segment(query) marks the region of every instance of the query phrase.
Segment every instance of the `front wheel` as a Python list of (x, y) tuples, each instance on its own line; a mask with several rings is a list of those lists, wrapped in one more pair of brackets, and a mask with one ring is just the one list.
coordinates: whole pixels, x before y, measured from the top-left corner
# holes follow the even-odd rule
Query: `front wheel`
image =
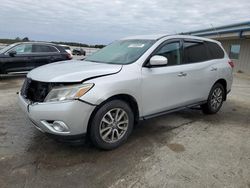
[(208, 103), (206, 103), (202, 105), (201, 106), (203, 113), (208, 114), (214, 114), (218, 112), (222, 106), (225, 94), (225, 90), (222, 84), (218, 83), (216, 83), (212, 88), (209, 95), (207, 102)]
[(90, 136), (91, 140), (95, 146), (102, 149), (109, 150), (113, 149), (119, 146), (125, 142), (129, 136), (132, 131), (134, 122), (134, 115), (130, 107), (127, 103), (120, 100), (114, 100), (106, 103), (98, 109), (92, 120), (90, 130)]

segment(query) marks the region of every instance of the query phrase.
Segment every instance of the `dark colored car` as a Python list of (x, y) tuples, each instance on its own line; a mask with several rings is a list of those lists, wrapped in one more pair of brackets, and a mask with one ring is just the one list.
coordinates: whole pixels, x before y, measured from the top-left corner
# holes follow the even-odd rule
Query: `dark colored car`
[(72, 51), (73, 55), (81, 55), (85, 56), (86, 55), (86, 51), (85, 51), (81, 48), (77, 49), (73, 49), (73, 53)]
[(68, 60), (72, 59), (71, 55), (67, 53), (63, 47), (55, 44), (50, 43), (38, 42), (24, 42), (20, 43), (15, 43), (8, 46), (0, 50), (0, 74), (7, 74), (22, 73), (27, 72), (39, 66), (59, 61)]

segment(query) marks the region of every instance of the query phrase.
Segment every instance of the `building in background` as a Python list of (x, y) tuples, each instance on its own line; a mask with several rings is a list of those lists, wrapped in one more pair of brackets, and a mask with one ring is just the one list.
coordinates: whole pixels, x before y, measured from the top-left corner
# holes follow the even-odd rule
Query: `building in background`
[(250, 20), (249, 22), (245, 22), (217, 27), (213, 27), (211, 24), (211, 28), (183, 33), (184, 34), (194, 35), (214, 39), (220, 41), (230, 57), (233, 61), (235, 64), (235, 70), (237, 71), (241, 71), (245, 73), (250, 74)]

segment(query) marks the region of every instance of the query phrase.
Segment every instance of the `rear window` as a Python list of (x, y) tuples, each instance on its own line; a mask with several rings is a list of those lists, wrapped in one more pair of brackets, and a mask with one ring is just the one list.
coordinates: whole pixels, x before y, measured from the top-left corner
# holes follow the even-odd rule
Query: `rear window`
[(56, 48), (52, 46), (44, 45), (39, 45), (35, 44), (34, 46), (33, 44), (33, 52), (42, 53), (57, 52), (58, 52)]
[(194, 63), (206, 61), (210, 59), (209, 57), (209, 53), (207, 48), (204, 42), (193, 42), (185, 41), (184, 44), (184, 59), (185, 63)]
[(206, 42), (206, 44), (208, 48), (210, 55), (211, 56), (210, 59), (220, 59), (224, 58), (224, 52), (218, 44), (211, 42)]

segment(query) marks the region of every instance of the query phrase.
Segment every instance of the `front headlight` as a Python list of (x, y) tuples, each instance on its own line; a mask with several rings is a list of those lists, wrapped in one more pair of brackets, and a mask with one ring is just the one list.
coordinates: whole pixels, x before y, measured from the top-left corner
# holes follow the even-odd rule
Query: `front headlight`
[(89, 91), (94, 85), (95, 84), (80, 84), (82, 85), (78, 85), (62, 87), (52, 89), (46, 97), (44, 101), (45, 102), (59, 101), (70, 100), (77, 99), (79, 98)]

